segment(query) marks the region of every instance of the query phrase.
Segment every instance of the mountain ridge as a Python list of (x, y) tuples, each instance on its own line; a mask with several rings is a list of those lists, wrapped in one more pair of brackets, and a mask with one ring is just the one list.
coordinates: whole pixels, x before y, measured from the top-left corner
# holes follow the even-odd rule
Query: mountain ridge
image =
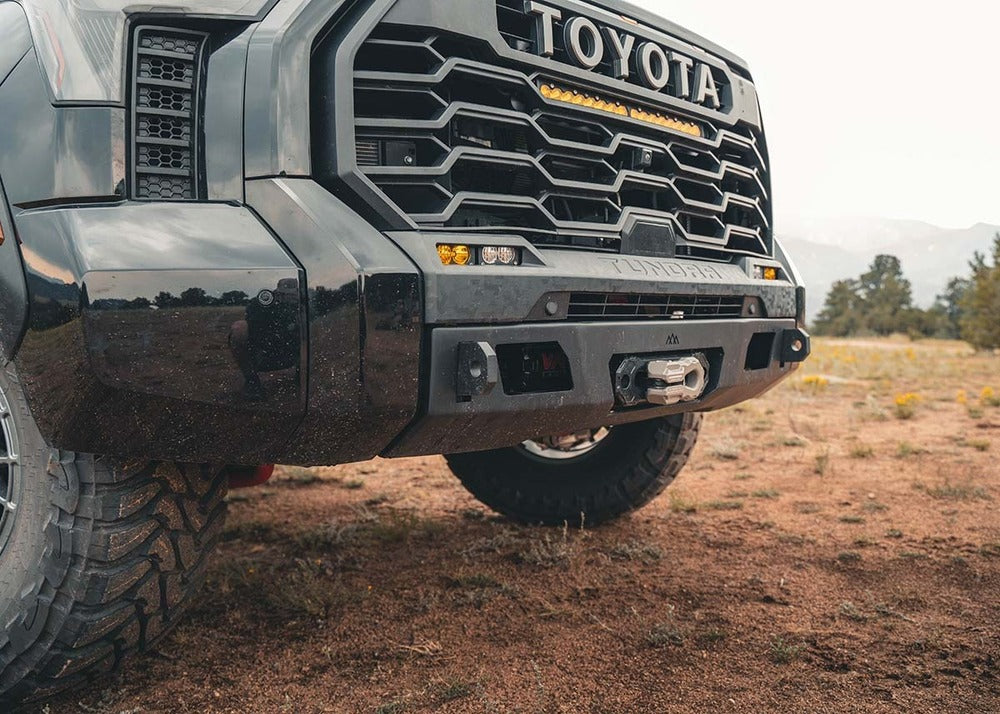
[(969, 264), (977, 251), (988, 252), (994, 235), (1000, 232), (1000, 226), (980, 222), (964, 229), (941, 228), (921, 221), (901, 219), (858, 218), (823, 221), (804, 221), (777, 232), (778, 238), (792, 257), (807, 286), (807, 316), (811, 321), (821, 309), (830, 287), (834, 281), (857, 277), (866, 270), (876, 255), (885, 253), (897, 256), (901, 261), (904, 274), (912, 283), (914, 302), (919, 307), (929, 307), (953, 276), (967, 276), (970, 272)]

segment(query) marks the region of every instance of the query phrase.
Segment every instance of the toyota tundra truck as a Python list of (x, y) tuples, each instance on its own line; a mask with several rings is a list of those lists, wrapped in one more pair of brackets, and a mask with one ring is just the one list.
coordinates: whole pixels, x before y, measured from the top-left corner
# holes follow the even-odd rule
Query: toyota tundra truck
[(441, 453), (469, 491), (499, 513), (530, 524), (596, 525), (647, 504), (677, 476), (696, 441), (702, 414), (756, 397), (790, 374), (809, 354), (802, 282), (774, 234), (768, 154), (755, 84), (742, 59), (667, 20), (616, 0), (157, 0), (0, 0), (0, 622), (0, 698), (7, 703), (33, 698), (113, 671), (128, 654), (149, 649), (171, 628), (196, 590), (223, 525), (226, 488), (261, 483), (275, 463), (308, 466)]

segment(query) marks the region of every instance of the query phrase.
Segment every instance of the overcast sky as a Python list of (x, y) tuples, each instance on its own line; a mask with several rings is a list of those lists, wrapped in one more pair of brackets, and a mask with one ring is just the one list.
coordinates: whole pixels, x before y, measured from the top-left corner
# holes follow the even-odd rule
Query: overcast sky
[(744, 0), (632, 0), (734, 51), (748, 61), (760, 93), (773, 165), (776, 229), (807, 219), (835, 216), (876, 216), (916, 219), (948, 227), (966, 227), (978, 222), (1000, 223), (1000, 4), (994, 0), (955, 0), (933, 4), (916, 0), (758, 1)]

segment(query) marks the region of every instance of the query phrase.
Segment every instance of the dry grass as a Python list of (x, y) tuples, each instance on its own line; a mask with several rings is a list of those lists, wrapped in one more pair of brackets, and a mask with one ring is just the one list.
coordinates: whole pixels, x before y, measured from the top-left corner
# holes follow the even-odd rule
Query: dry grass
[(516, 552), (515, 561), (536, 567), (549, 568), (568, 565), (575, 552), (574, 548), (565, 533), (561, 536), (553, 536), (548, 533), (530, 538), (525, 546)]
[(664, 557), (664, 552), (661, 546), (653, 542), (636, 540), (631, 540), (626, 542), (617, 544), (610, 550), (609, 554), (614, 560), (635, 561), (649, 564), (660, 561)]
[(974, 484), (970, 481), (959, 484), (953, 483), (949, 479), (940, 483), (929, 486), (920, 482), (914, 483), (914, 488), (925, 493), (932, 498), (941, 500), (954, 501), (992, 500), (992, 496), (986, 488)]
[(726, 511), (741, 510), (744, 506), (744, 502), (740, 500), (713, 500), (705, 503), (704, 506), (707, 510), (720, 511)]
[(715, 441), (710, 447), (711, 454), (717, 459), (725, 461), (735, 461), (741, 458), (746, 447), (745, 443), (740, 440), (727, 438)]
[(860, 444), (860, 443), (852, 446), (849, 453), (850, 457), (856, 459), (867, 459), (875, 457), (875, 451), (873, 447), (867, 444)]
[(769, 657), (773, 663), (782, 665), (791, 663), (798, 659), (802, 654), (804, 650), (804, 646), (798, 644), (794, 644), (779, 636), (775, 636), (771, 641), (769, 649)]

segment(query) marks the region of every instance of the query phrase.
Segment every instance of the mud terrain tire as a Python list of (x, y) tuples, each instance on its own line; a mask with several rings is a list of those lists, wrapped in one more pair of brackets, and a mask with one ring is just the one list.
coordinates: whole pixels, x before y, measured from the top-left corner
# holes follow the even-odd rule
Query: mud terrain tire
[(169, 463), (118, 463), (101, 457), (54, 450), (45, 444), (29, 412), (15, 373), (11, 367), (0, 367), (0, 435), (0, 496), (17, 504), (0, 524), (0, 710), (85, 682), (115, 670), (127, 655), (148, 650), (174, 625), (201, 584), (207, 559), (219, 537), (224, 523), (226, 479), (221, 469)]
[(696, 443), (702, 422), (701, 414), (683, 414), (614, 427), (591, 451), (572, 458), (554, 459), (540, 457), (519, 446), (491, 451), (446, 456), (450, 468), (475, 497), (498, 512), (523, 523), (550, 525), (593, 525), (609, 521), (647, 505), (671, 483), (686, 463)]

